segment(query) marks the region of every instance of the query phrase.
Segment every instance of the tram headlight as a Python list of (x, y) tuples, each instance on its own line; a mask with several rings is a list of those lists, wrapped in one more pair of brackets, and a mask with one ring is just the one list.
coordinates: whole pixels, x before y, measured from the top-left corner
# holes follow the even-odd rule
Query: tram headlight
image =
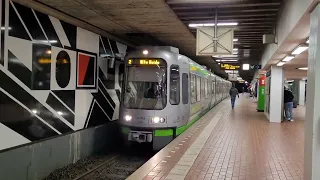
[(132, 116), (128, 115), (127, 115), (123, 118), (128, 122), (132, 120)]
[(154, 117), (153, 120), (154, 123), (159, 123), (160, 122), (160, 118), (158, 117)]

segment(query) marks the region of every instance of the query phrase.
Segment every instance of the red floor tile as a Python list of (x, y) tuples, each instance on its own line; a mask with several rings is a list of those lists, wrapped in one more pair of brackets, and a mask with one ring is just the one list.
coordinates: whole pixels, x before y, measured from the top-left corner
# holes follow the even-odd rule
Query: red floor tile
[(264, 114), (260, 112), (256, 112), (256, 103), (248, 99), (239, 99), (235, 110), (230, 109), (229, 113), (225, 113), (216, 126), (196, 160), (188, 174), (186, 179), (214, 179), (235, 179), (239, 180), (243, 179), (247, 180), (270, 179), (302, 179), (303, 165), (303, 132), (304, 128), (303, 123), (304, 112), (302, 108), (296, 109), (296, 122), (284, 122), (280, 124), (270, 123), (267, 119)]

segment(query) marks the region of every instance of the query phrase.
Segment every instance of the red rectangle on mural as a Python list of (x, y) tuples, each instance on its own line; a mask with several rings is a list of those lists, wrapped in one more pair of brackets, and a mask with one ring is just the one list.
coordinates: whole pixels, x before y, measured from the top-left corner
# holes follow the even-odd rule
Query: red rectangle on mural
[(96, 87), (96, 76), (97, 72), (96, 65), (97, 65), (96, 58), (95, 56), (82, 53), (79, 52), (78, 54), (77, 71), (77, 87), (80, 88), (92, 88)]

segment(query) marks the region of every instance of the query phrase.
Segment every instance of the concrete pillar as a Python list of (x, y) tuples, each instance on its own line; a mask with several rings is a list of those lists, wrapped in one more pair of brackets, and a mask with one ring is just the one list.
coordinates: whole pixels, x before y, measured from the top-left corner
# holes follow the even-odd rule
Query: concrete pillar
[(310, 38), (308, 64), (308, 72), (307, 95), (306, 107), (305, 130), (305, 137), (304, 160), (304, 180), (320, 180), (320, 92), (320, 57), (320, 5), (318, 4), (311, 14), (310, 21)]
[(293, 98), (294, 104), (299, 104), (299, 100), (300, 90), (299, 92), (300, 88), (299, 90), (300, 86), (300, 81), (301, 80), (297, 79), (293, 81), (291, 89), (294, 96), (294, 100)]
[(304, 106), (305, 104), (305, 87), (306, 81), (304, 80), (299, 80), (299, 96), (298, 103), (300, 106)]
[(272, 65), (271, 68), (271, 73), (270, 92), (270, 102), (269, 100), (270, 105), (269, 120), (271, 122), (281, 123), (283, 116), (283, 105), (284, 77), (283, 68), (275, 65)]

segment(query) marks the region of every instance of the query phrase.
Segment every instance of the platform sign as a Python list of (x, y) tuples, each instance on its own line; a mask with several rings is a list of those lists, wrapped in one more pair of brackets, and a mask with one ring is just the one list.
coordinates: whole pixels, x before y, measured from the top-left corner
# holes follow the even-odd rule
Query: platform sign
[(221, 63), (220, 66), (221, 69), (224, 70), (238, 70), (242, 67), (240, 65), (236, 64), (231, 64)]
[(219, 27), (217, 29), (217, 36), (215, 36), (215, 28), (213, 27), (199, 27), (197, 30), (197, 34), (196, 55), (199, 56), (203, 56), (224, 55), (232, 55), (233, 53), (233, 44), (234, 32), (233, 28)]
[(258, 70), (262, 68), (262, 66), (260, 65), (251, 65), (250, 68), (250, 69), (254, 70), (252, 69), (257, 70)]
[(265, 99), (265, 89), (266, 81), (266, 77), (265, 75), (261, 75), (259, 79), (258, 95), (257, 111), (262, 112), (264, 111)]

